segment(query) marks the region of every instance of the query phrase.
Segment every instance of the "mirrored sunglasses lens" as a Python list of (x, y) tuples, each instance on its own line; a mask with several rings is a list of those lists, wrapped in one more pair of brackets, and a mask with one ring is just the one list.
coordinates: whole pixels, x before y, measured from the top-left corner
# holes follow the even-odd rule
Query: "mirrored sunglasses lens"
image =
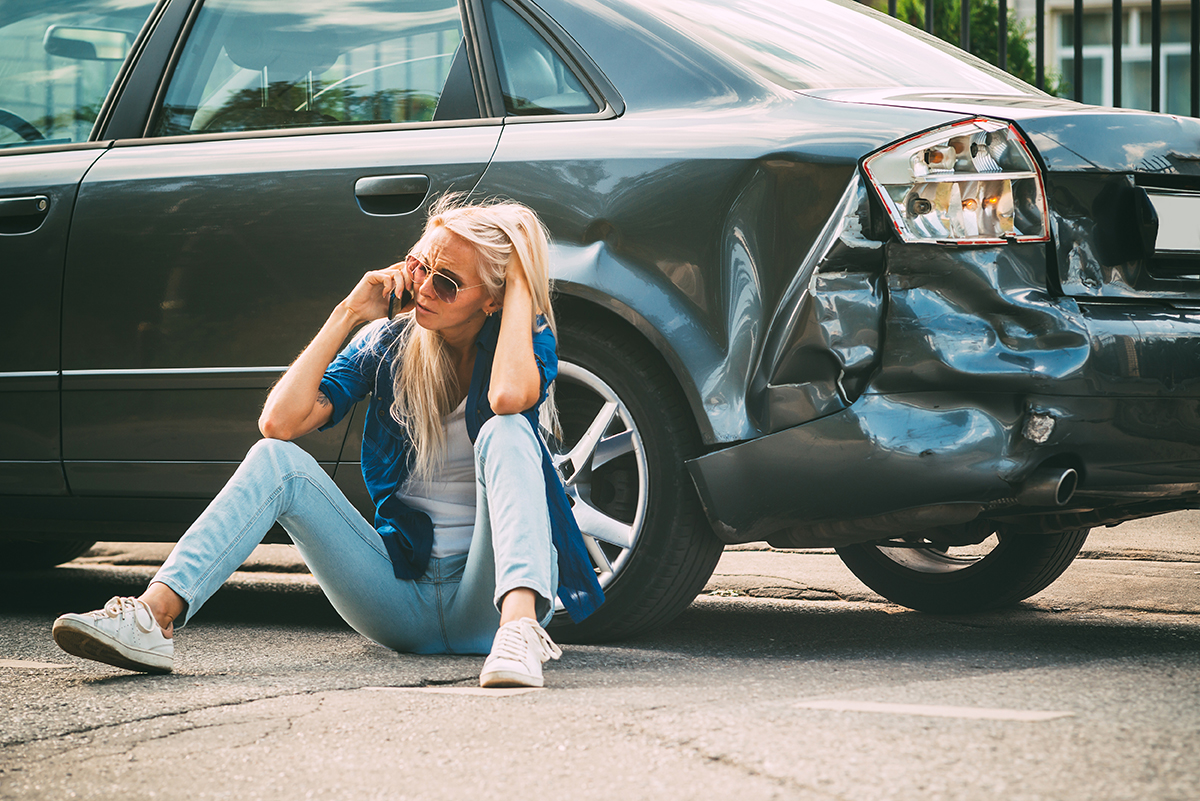
[(440, 299), (447, 303), (451, 303), (455, 301), (458, 291), (458, 286), (449, 278), (439, 273), (433, 273), (433, 287), (435, 292)]

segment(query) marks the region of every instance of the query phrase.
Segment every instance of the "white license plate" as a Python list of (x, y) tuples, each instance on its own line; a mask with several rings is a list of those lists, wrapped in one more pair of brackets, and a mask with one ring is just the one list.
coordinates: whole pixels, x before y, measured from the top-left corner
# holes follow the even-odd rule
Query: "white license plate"
[(1200, 253), (1200, 193), (1170, 192), (1147, 189), (1147, 193), (1159, 219), (1158, 233), (1155, 247), (1157, 253), (1184, 253), (1191, 252)]

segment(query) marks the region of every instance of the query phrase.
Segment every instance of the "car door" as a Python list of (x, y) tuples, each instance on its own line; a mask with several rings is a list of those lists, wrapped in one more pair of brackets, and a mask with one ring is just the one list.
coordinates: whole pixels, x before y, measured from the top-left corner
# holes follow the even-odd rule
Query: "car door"
[[(119, 140), (95, 165), (81, 185), (67, 258), (63, 308), (63, 449), (66, 474), (76, 495), (207, 497), (217, 492), (258, 435), (256, 420), (267, 391), (363, 273), (400, 261), (420, 234), (429, 202), (445, 192), (471, 190), (486, 166), (499, 137), (500, 119), (482, 119), (472, 71), (470, 31), (455, 0), (364, 0), (349, 8), (329, 0), (297, 0), (284, 5), (240, 0), (196, 2), (154, 106), (131, 117), (147, 121), (141, 135)], [(299, 442), (332, 472), (350, 421), (304, 438)]]
[(0, 495), (64, 495), (68, 491), (61, 464), (59, 393), (61, 301), (65, 251), (76, 193), (82, 178), (107, 145), (92, 139), (97, 114), (155, 6), (154, 0), (120, 4), (98, 0), (66, 3), (41, 0), (11, 0), (0, 15), (0, 159), (0, 267), (5, 282), (0, 297), (0, 321), (5, 335), (0, 339)]

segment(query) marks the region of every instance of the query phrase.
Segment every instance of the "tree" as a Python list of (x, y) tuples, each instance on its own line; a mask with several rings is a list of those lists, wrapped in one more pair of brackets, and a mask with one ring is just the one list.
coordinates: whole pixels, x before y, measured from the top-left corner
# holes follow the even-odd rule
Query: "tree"
[[(998, 42), (998, 26), (999, 12), (996, 0), (970, 0), (970, 53), (990, 63), (999, 65)], [(1036, 67), (1029, 41), (1029, 24), (1016, 18), (1011, 9), (1008, 13), (1007, 44), (1007, 72), (1031, 84), (1036, 85)], [(934, 17), (933, 34), (944, 41), (960, 47), (960, 0), (934, 0)], [(924, 0), (897, 0), (897, 18), (924, 30), (926, 5)], [(1045, 77), (1045, 91), (1058, 95), (1062, 89), (1058, 76), (1047, 69)]]

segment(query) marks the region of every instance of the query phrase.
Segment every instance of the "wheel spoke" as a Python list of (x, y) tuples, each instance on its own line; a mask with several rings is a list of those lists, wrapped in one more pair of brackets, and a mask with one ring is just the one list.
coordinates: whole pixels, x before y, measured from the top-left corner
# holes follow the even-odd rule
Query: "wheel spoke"
[(621, 548), (626, 549), (632, 547), (633, 533), (632, 527), (603, 513), (581, 499), (572, 507), (577, 522), (582, 532), (586, 535)]
[(597, 445), (619, 409), (615, 402), (610, 401), (605, 403), (580, 439), (566, 456), (564, 460), (571, 464), (572, 472), (566, 483), (573, 483), (588, 469), (590, 460), (595, 452)]
[(634, 448), (634, 439), (632, 430), (627, 430), (617, 434), (603, 439), (597, 443), (594, 453), (591, 466), (593, 470), (620, 456), (633, 452)]
[(601, 575), (613, 573), (612, 565), (607, 556), (595, 538), (585, 535), (584, 540), (585, 546), (593, 562), (600, 571)]

